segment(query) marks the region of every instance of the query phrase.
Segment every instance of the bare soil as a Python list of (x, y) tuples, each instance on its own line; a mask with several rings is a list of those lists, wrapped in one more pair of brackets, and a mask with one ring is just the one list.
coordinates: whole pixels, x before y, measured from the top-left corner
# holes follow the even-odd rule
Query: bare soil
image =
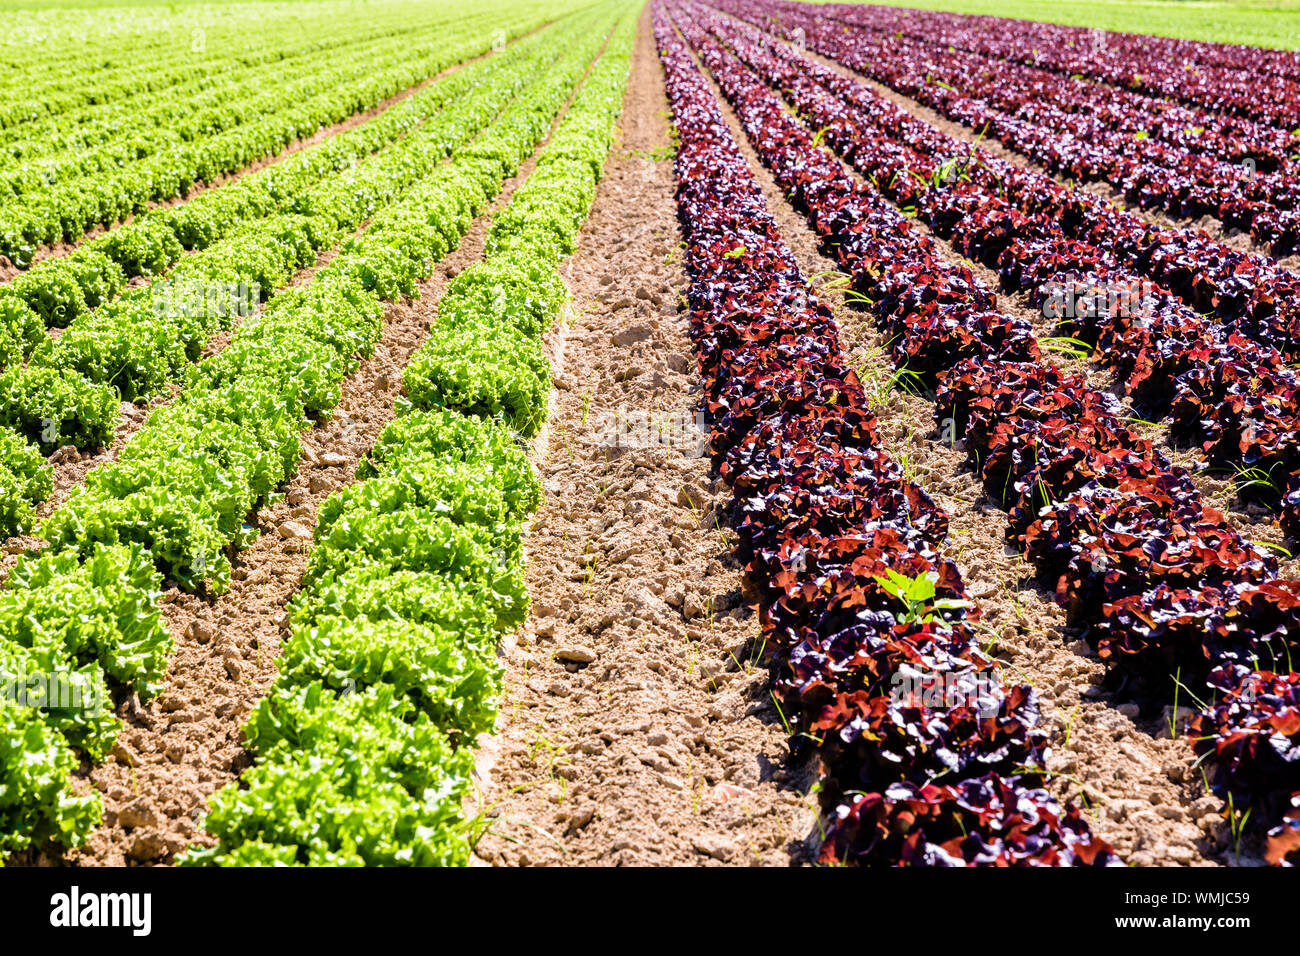
[(534, 451), (547, 494), (526, 541), (533, 606), (524, 629), (506, 649), (507, 676), (498, 737), (487, 745), (479, 765), (482, 809), (494, 819), (478, 850), (478, 861), (497, 865), (784, 865), (805, 860), (817, 815), (806, 792), (812, 768), (791, 765), (784, 731), (766, 690), (767, 676), (754, 647), (758, 620), (740, 601), (741, 571), (731, 559), (723, 507), (730, 493), (711, 478), (694, 426), (698, 395), (685, 315), (677, 309), (686, 280), (680, 264), (664, 88), (646, 11), (642, 17), (624, 109), (621, 136), (566, 274), (576, 310), (568, 329), (552, 333), (552, 354), (562, 349), (549, 435)]

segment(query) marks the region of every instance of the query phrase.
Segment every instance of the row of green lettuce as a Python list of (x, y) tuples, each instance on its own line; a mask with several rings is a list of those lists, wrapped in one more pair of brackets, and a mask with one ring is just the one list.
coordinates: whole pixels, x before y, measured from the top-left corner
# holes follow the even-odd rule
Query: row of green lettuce
[[(231, 551), (252, 540), (247, 518), (281, 486), (298, 462), (301, 434), (338, 402), (342, 382), (373, 349), (382, 334), (384, 302), (415, 294), (418, 282), (458, 243), (473, 221), (542, 138), (609, 30), (614, 12), (608, 6), (575, 16), (551, 39), (550, 69), (541, 70), (488, 129), (371, 220), (370, 227), (308, 282), (277, 297), (264, 311), (241, 326), (226, 349), (194, 366), (186, 388), (172, 404), (154, 412), (113, 463), (98, 469), (41, 528), (50, 548), (21, 558), (0, 596), (0, 682), (21, 694), (0, 693), (0, 857), (32, 844), (82, 842), (102, 813), (98, 795), (76, 793), (68, 777), (80, 753), (93, 761), (102, 757), (118, 728), (110, 709), (79, 705), (109, 698), (108, 684), (149, 696), (159, 692), (171, 643), (156, 608), (164, 573), (190, 588), (221, 592), (228, 584)], [(28, 676), (58, 675), (71, 688), (66, 697), (32, 700)]]
[[(179, 17), (160, 22), (158, 9), (88, 9), (38, 17), (12, 15), (6, 21), (14, 44), (0, 49), (0, 134), (21, 136), (24, 129), (67, 116), (76, 122), (101, 107), (149, 102), (173, 92), (190, 92), (194, 87), (211, 85), (252, 68), (274, 65), (292, 57), (346, 46), (346, 39), (368, 40), (423, 29), (439, 29), (464, 11), (455, 0), (404, 2), (358, 6), (293, 10), (294, 5), (255, 3), (225, 6), (218, 17), (207, 17), (198, 34), (190, 11), (171, 11)], [(82, 22), (60, 30), (59, 21), (75, 16)], [(24, 28), (40, 42), (22, 43)]]
[[(345, 84), (352, 85), (390, 64), (396, 64), (412, 37), (429, 31), (414, 29), (399, 37), (382, 36), (284, 60), (260, 70), (250, 70), (227, 82), (201, 86), (189, 91), (175, 90), (152, 106), (123, 107), (111, 121), (106, 119), (77, 125), (79, 142), (11, 164), (0, 163), (0, 195), (7, 200), (46, 190), (49, 186), (96, 174), (112, 173), (131, 163), (174, 146), (195, 142), (257, 122), (284, 109), (286, 104), (298, 104)], [(481, 10), (450, 25), (440, 24), (438, 42), (450, 49), (461, 48), (470, 53), (486, 46), (496, 20), (486, 21)], [(95, 126), (104, 130), (102, 142), (86, 143), (84, 134), (94, 135)]]
[[(404, 31), (447, 28), (449, 10), (433, 10), (425, 22), (414, 24), (371, 24), (358, 30), (358, 24), (320, 22), (311, 35), (260, 34), (239, 51), (240, 57), (223, 57), (199, 75), (157, 90), (142, 90), (121, 98), (109, 98), (52, 113), (34, 115), (21, 125), (0, 129), (0, 165), (23, 163), (71, 151), (90, 150), (110, 142), (148, 137), (230, 100), (227, 92), (256, 78), (266, 85), (282, 71), (297, 73), (299, 65), (360, 47)], [(85, 63), (61, 83), (36, 85), (30, 77), (20, 92), (36, 97), (73, 86), (90, 88), (74, 92), (103, 94), (102, 82), (111, 83), (110, 72), (101, 59), (90, 74)], [(15, 96), (11, 81), (18, 72), (11, 59), (0, 61), (0, 99)], [(156, 72), (164, 68), (156, 59), (132, 64), (128, 71), (150, 70)], [(20, 63), (29, 69), (38, 58), (29, 54)], [(43, 80), (55, 79), (48, 66), (40, 72)]]
[[(178, 94), (151, 110), (131, 110), (114, 123), (113, 135), (100, 144), (69, 149), (0, 166), (0, 196), (6, 202), (25, 195), (44, 193), (53, 185), (71, 182), (89, 175), (110, 174), (129, 164), (173, 146), (190, 143), (255, 122), (284, 108), (285, 103), (301, 103), (333, 86), (353, 83), (364, 74), (366, 60), (395, 62), (395, 40), (383, 38), (277, 64), (273, 75), (254, 73), (218, 88), (199, 89), (187, 96)], [(165, 124), (157, 122), (159, 111), (167, 117)]]
[[(51, 338), (29, 306), (0, 295), (0, 366), (5, 364), (3, 328), (13, 328), (19, 342), (0, 378), (0, 535), (29, 530), (34, 508), (50, 490), (50, 475), (41, 455), (61, 445), (100, 446), (110, 441), (119, 419), (120, 402), (162, 394), (198, 358), (211, 335), (230, 326), (243, 310), (283, 289), (297, 272), (406, 190), (491, 122), (523, 85), (550, 63), (573, 29), (566, 30), (556, 43), (546, 30), (448, 78), (439, 93), (412, 97), (419, 102), (390, 123), (377, 119), (382, 140), (364, 134), (331, 155), (311, 187), (295, 194), (286, 193), (300, 177), (276, 176), (267, 185), (273, 192), (235, 187), (230, 198), (286, 203), (286, 210), (266, 219), (245, 220), (230, 236), (187, 258), (165, 278), (77, 316), (58, 338)], [(360, 144), (378, 146), (376, 154), (353, 165), (339, 161)], [(241, 302), (214, 301), (210, 290), (225, 288), (250, 292)], [(175, 242), (167, 224), (158, 226), (159, 235)], [(342, 168), (341, 175), (325, 176), (330, 168)], [(214, 202), (199, 212), (222, 210)], [(78, 290), (69, 282), (68, 295)]]
[[(280, 212), (294, 213), (319, 203), (318, 195), (307, 191), (318, 186), (333, 194), (333, 176), (386, 149), (491, 78), (503, 60), (518, 56), (513, 48), (507, 54), (464, 69), (392, 107), (373, 120), (227, 186), (210, 191), (181, 206), (156, 211), (83, 246), (69, 256), (45, 261), (11, 282), (0, 301), (0, 365), (11, 364), (50, 343), (42, 325), (65, 327), (117, 297), (131, 276), (160, 274), (180, 259), (183, 250), (203, 250)], [(443, 118), (442, 127), (455, 133), (454, 122)], [(153, 292), (135, 290), (137, 300)]]
[[(430, 85), (354, 129), (342, 132), (232, 183), (211, 189), (178, 206), (155, 209), (134, 219), (132, 223), (85, 242), (69, 255), (44, 260), (2, 288), (38, 315), (45, 325), (61, 327), (119, 294), (130, 277), (156, 275), (176, 262), (183, 250), (204, 249), (238, 227), (284, 210), (293, 198), (322, 179), (387, 146), (465, 92), (467, 80), (464, 69), (440, 82)], [(24, 342), (17, 334), (26, 323), (8, 315), (0, 331), (0, 363), (11, 361), (15, 350)]]
[(212, 798), (204, 826), (218, 841), (212, 848), (191, 850), (183, 862), (206, 865), (457, 865), (466, 863), (481, 827), (465, 813), (478, 736), (494, 727), (503, 672), (497, 658), (498, 638), (525, 616), (523, 532), (540, 501), (539, 482), (526, 456), (526, 441), (545, 421), (550, 379), (541, 339), (568, 299), (556, 266), (570, 253), (593, 199), (627, 84), (637, 13), (624, 5), (624, 17), (528, 179), (488, 230), (486, 259), (455, 278), (439, 304), (438, 321), (403, 373), (408, 400), (358, 471), (358, 482), (328, 499), (321, 508), (303, 588), (290, 606), (291, 629), (275, 684), (244, 727), (256, 764)]
[(35, 181), (25, 193), (0, 203), (0, 253), (19, 265), (29, 262), (37, 249), (59, 240), (76, 241), (93, 225), (107, 225), (148, 208), (148, 204), (184, 194), (197, 184), (211, 182), (219, 175), (235, 172), (332, 123), (339, 122), (471, 56), (489, 50), (496, 27), (518, 30), (540, 24), (546, 17), (546, 6), (535, 0), (524, 5), (524, 12), (499, 25), (492, 18), (474, 19), (449, 37), (441, 30), (425, 38), (381, 41), (385, 47), (382, 55), (363, 49), (322, 63), (320, 72), (307, 82), (314, 91), (304, 99), (302, 90), (277, 86), (268, 92), (263, 116), (219, 133), (169, 145), (159, 152), (117, 167), (59, 178), (56, 173), (50, 183)]

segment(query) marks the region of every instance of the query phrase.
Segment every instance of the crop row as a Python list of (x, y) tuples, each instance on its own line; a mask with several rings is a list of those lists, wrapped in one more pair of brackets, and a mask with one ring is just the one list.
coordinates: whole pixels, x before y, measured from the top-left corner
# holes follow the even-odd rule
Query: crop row
[(963, 438), (970, 460), (990, 496), (1009, 511), (1008, 541), (1023, 551), (1104, 660), (1127, 677), (1143, 704), (1168, 700), (1176, 686), (1206, 689), (1210, 701), (1196, 723), (1195, 744), (1214, 769), (1213, 786), (1237, 813), (1253, 807), (1273, 826), (1270, 857), (1278, 863), (1293, 849), (1291, 828), (1283, 821), (1300, 787), (1291, 757), (1300, 741), (1294, 719), (1300, 680), (1290, 669), (1300, 606), (1300, 582), (1280, 580), (1274, 558), (1239, 536), (1221, 514), (1205, 506), (1190, 477), (1127, 426), (1113, 397), (1091, 390), (1083, 379), (1045, 364), (1029, 324), (996, 312), (996, 297), (965, 268), (946, 262), (937, 246), (874, 188), (851, 178), (760, 79), (698, 26), (689, 34), (737, 111), (759, 155), (867, 297), (879, 325), (891, 338), (895, 356), (920, 356), (939, 384), (935, 419)]
[[(320, 22), (312, 37), (268, 34), (257, 56), (245, 46), (240, 48), (241, 55), (213, 63), (196, 78), (160, 89), (32, 119), (15, 126), (0, 129), (0, 169), (8, 176), (16, 162), (24, 164), (76, 150), (91, 150), (113, 142), (149, 137), (167, 138), (174, 122), (193, 126), (189, 118), (202, 112), (222, 128), (235, 117), (227, 111), (241, 107), (231, 103), (230, 91), (237, 88), (257, 89), (249, 85), (259, 77), (264, 85), (281, 70), (291, 78), (302, 75), (305, 69), (317, 69), (331, 56), (371, 47), (399, 32), (421, 32), (447, 26), (448, 10), (431, 14), (427, 21), (406, 22), (399, 26), (378, 23), (359, 29), (357, 24)], [(98, 63), (93, 77), (80, 73), (73, 85), (97, 90), (99, 81), (108, 80), (107, 71)], [(158, 64), (150, 61), (149, 67), (157, 70)]]
[[(843, 361), (834, 319), (814, 298), (765, 207), (761, 192), (727, 127), (709, 87), (658, 4), (654, 25), (679, 140), (676, 163), (679, 217), (686, 235), (692, 334), (713, 425), (709, 445), (733, 492), (733, 524), (741, 534), (737, 552), (759, 594), (763, 641), (771, 649), (777, 690), (805, 737), (816, 741), (826, 776), (821, 788), (829, 820), (821, 853), (823, 862), (920, 865), (1078, 865), (1114, 862), (1111, 849), (1093, 836), (1076, 808), (1061, 809), (1043, 789), (1048, 744), (1030, 688), (1003, 685), (998, 665), (980, 649), (977, 608), (969, 598), (957, 567), (938, 553), (949, 519), (880, 449), (876, 423), (859, 381)], [(677, 20), (688, 39), (695, 33), (688, 16)]]
[[(175, 263), (185, 250), (203, 249), (251, 222), (297, 208), (299, 193), (394, 142), (478, 85), (490, 63), (471, 65), (401, 101), (367, 122), (225, 186), (209, 190), (180, 205), (151, 211), (107, 234), (85, 242), (67, 256), (42, 261), (4, 288), (24, 301), (47, 325), (64, 326), (81, 314), (117, 296), (131, 276), (156, 276)], [(0, 344), (0, 366), (12, 359)]]
[[(1245, 229), (1277, 256), (1290, 254), (1300, 243), (1300, 215), (1294, 171), (1285, 158), (1297, 144), (1274, 129), (1266, 139), (1281, 140), (1251, 149), (1235, 137), (1226, 137), (1221, 116), (1169, 117), (1164, 103), (1113, 103), (1117, 91), (1035, 69), (904, 38), (858, 30), (846, 35), (840, 27), (800, 12), (792, 21), (814, 34), (816, 49), (837, 48), (837, 58), (896, 90), (1036, 160), (1053, 172), (1083, 182), (1101, 180), (1119, 187), (1130, 202), (1186, 217), (1214, 216), (1230, 227)], [(763, 10), (775, 15), (782, 5), (748, 7), (744, 13), (755, 21)], [(1282, 170), (1256, 170), (1257, 163), (1276, 165), (1281, 158)], [(1209, 148), (1224, 158), (1201, 155)], [(730, 2), (725, 8), (736, 13), (741, 7)]]
[(555, 266), (568, 254), (591, 204), (627, 79), (635, 14), (620, 2), (621, 21), (528, 179), (489, 228), (488, 257), (453, 280), (441, 302), (432, 338), (416, 352), (403, 377), (410, 403), (381, 436), (353, 485), (330, 498), (321, 509), (303, 588), (290, 607), (292, 634), (286, 644), (279, 677), (244, 729), (257, 765), (213, 798), (205, 827), (219, 839), (215, 847), (187, 855), (189, 864), (292, 864), (445, 865), (466, 863), (479, 826), (464, 816), (476, 738), (494, 725), (501, 675), (496, 645), (503, 630), (521, 623), (526, 609), (522, 544), (524, 524), (540, 502), (540, 486), (526, 455), (525, 440), (545, 418), (550, 376), (540, 341), (568, 298)]
[[(177, 18), (168, 29), (160, 29), (153, 11), (127, 10), (115, 12), (101, 8), (80, 13), (83, 23), (62, 34), (56, 26), (27, 22), (15, 15), (5, 22), (22, 55), (17, 63), (7, 62), (0, 80), (7, 92), (0, 110), (0, 130), (16, 129), (73, 111), (72, 120), (77, 121), (85, 108), (139, 100), (151, 94), (163, 95), (204, 83), (219, 83), (223, 77), (251, 67), (274, 64), (291, 56), (330, 49), (342, 38), (364, 41), (400, 34), (426, 23), (431, 29), (461, 17), (463, 12), (449, 5), (430, 11), (409, 3), (386, 4), (385, 16), (375, 11), (301, 15), (290, 10), (259, 5), (219, 13), (200, 26), (193, 18)], [(21, 43), (22, 28), (38, 33), (33, 42)], [(74, 15), (61, 13), (56, 19), (65, 20)]]
[[(883, 133), (906, 144), (943, 142), (951, 144), (948, 155), (963, 165), (972, 178), (999, 194), (1027, 215), (1055, 217), (1067, 236), (1110, 249), (1124, 266), (1168, 287), (1192, 307), (1212, 314), (1233, 325), (1234, 330), (1276, 348), (1289, 356), (1300, 355), (1300, 278), (1268, 257), (1238, 251), (1195, 230), (1155, 226), (1081, 189), (1059, 185), (1049, 177), (1002, 160), (948, 137), (861, 85), (821, 69), (818, 77), (863, 112)], [(834, 59), (844, 56), (849, 67), (864, 67), (846, 46), (828, 39), (820, 51)], [(808, 35), (808, 43), (817, 50), (818, 36)]]
[[(1175, 439), (1200, 442), (1208, 465), (1233, 469), (1251, 479), (1242, 483), (1252, 496), (1281, 507), (1284, 527), (1292, 535), (1300, 530), (1300, 416), (1294, 408), (1297, 379), (1279, 350), (1247, 339), (1272, 339), (1247, 322), (1219, 323), (1194, 311), (1163, 287), (1125, 268), (1142, 267), (1146, 275), (1168, 280), (1189, 299), (1196, 284), (1185, 259), (1147, 262), (1121, 248), (1105, 245), (1104, 226), (1075, 230), (1069, 240), (1064, 218), (1075, 208), (1065, 188), (1040, 180), (1038, 191), (1002, 192), (998, 184), (1016, 181), (1020, 173), (1008, 163), (975, 151), (872, 97), (865, 88), (778, 45), (765, 48), (737, 36), (734, 42), (749, 64), (782, 90), (823, 131), (824, 140), (898, 204), (915, 208), (940, 235), (951, 238), (961, 253), (999, 269), (1006, 287), (1031, 292), (1033, 304), (1059, 317), (1068, 333), (1093, 345), (1155, 418), (1169, 414)], [(912, 372), (926, 375), (921, 356), (910, 356)], [(708, 21), (725, 34), (731, 29), (715, 17)], [(865, 129), (879, 130), (879, 139), (862, 136)], [(857, 108), (861, 102), (877, 108), (872, 111)]]
[[(1018, 103), (1026, 119), (1036, 117), (1040, 108), (1049, 111), (1060, 108), (1071, 114), (1095, 115), (1097, 119), (1132, 132), (1136, 145), (1150, 145), (1154, 140), (1232, 164), (1251, 158), (1258, 169), (1294, 171), (1299, 135), (1248, 119), (1225, 115), (1194, 105), (1182, 104), (1124, 86), (1116, 87), (1089, 81), (1079, 74), (1064, 75), (1043, 65), (1001, 59), (983, 51), (973, 51), (942, 41), (931, 41), (896, 30), (881, 31), (878, 26), (855, 24), (849, 31), (858, 40), (887, 38), (901, 48), (925, 57), (942, 71), (956, 65), (967, 67), (962, 74), (972, 86), (961, 88), (962, 92), (1006, 104), (1007, 111), (1019, 115)], [(1032, 88), (1022, 84), (1042, 84), (1039, 102), (1018, 95)], [(781, 2), (782, 13), (804, 14), (807, 8)], [(1073, 123), (1060, 127), (1062, 133), (1073, 130)]]
[[(247, 226), (189, 259), (167, 277), (75, 318), (58, 340), (40, 335), (35, 316), (12, 301), (0, 298), (9, 320), (24, 331), (23, 350), (32, 349), (28, 362), (0, 371), (0, 421), (47, 450), (69, 442), (77, 446), (105, 444), (116, 426), (120, 398), (134, 400), (163, 392), (167, 382), (186, 381), (185, 368), (198, 359), (210, 335), (249, 314), (256, 305), (284, 288), (296, 272), (399, 196), (449, 154), (464, 147), (506, 105), (517, 90), (555, 55), (556, 43), (573, 36), (571, 27), (557, 27), (558, 36), (540, 35), (452, 78), (439, 101), (459, 100), (372, 157), (290, 198), (291, 211)], [(23, 489), (12, 483), (7, 498), (13, 520), (0, 526), (7, 534), (25, 527), (23, 502), (39, 501), (23, 492), (44, 489), (43, 481)], [(390, 135), (409, 126), (409, 113), (376, 131)]]
[(343, 51), (330, 51), (304, 61), (277, 64), (272, 87), (266, 75), (254, 74), (237, 83), (189, 96), (176, 95), (154, 110), (134, 110), (110, 123), (114, 134), (101, 143), (68, 147), (49, 146), (54, 156), (46, 154), (0, 169), (0, 196), (6, 204), (25, 195), (45, 193), (49, 187), (77, 182), (88, 176), (106, 175), (170, 147), (190, 143), (264, 119), (287, 103), (302, 103), (324, 90), (356, 81), (363, 73), (362, 64), (372, 59), (378, 67), (395, 59), (395, 41), (387, 38), (350, 48), (341, 60)]
[[(0, 608), (12, 607), (15, 637), (0, 644), (6, 677), (76, 674), (98, 704), (110, 700), (104, 677), (147, 696), (157, 692), (170, 642), (154, 607), (162, 570), (185, 587), (222, 591), (229, 577), (229, 552), (249, 539), (247, 516), (283, 482), (298, 459), (300, 434), (338, 402), (341, 382), (373, 348), (382, 331), (383, 301), (416, 293), (416, 283), (458, 242), (476, 215), (542, 137), (598, 45), (612, 14), (597, 7), (571, 23), (573, 41), (484, 134), (422, 180), (401, 203), (388, 209), (309, 282), (276, 298), (258, 317), (242, 325), (227, 350), (197, 365), (186, 390), (174, 403), (151, 414), (114, 463), (98, 469), (40, 529), (50, 549), (21, 559), (0, 597)], [(10, 850), (52, 836), (65, 843), (79, 842), (98, 819), (99, 799), (74, 795), (66, 779), (76, 746), (94, 760), (110, 742), (117, 723), (106, 706), (25, 706), (8, 695), (0, 709), (0, 753), (16, 764), (17, 787), (6, 789), (0, 826)]]
[[(343, 370), (333, 352), (347, 356), (371, 346), (379, 331), (380, 301), (413, 294), (418, 278), (427, 274), (469, 224), (464, 207), (478, 208), (500, 188), (500, 184), (540, 137), (591, 56), (590, 44), (574, 45), (597, 21), (595, 12), (579, 16), (556, 38), (569, 44), (544, 43), (527, 85), (517, 92), (509, 85), (494, 103), (470, 103), (489, 119), (505, 104), (505, 111), (473, 139), (454, 150), (450, 163), (425, 160), (409, 192), (390, 183), (385, 188), (399, 200), (372, 217), (368, 229), (307, 283), (281, 293), (260, 314), (244, 322), (224, 351), (196, 365), (177, 401), (153, 413), (114, 463), (96, 470), (42, 526), (41, 535), (55, 547), (80, 544), (93, 537), (144, 536), (161, 570), (184, 585), (224, 591), (229, 568), (224, 547), (240, 536), (245, 513), (284, 476), (279, 456), (297, 457), (295, 408), (318, 414), (334, 406)], [(267, 440), (246, 442), (236, 455), (215, 453), (192, 461), (194, 472), (171, 465), (173, 419), (184, 419), (215, 395), (224, 410), (227, 393), (237, 396), (256, 383), (249, 399), (272, 406), (258, 415), (240, 410), (235, 420), (256, 429)], [(333, 309), (336, 316), (304, 341), (305, 327)], [(443, 207), (447, 194), (468, 191), (467, 198), (449, 211)], [(277, 376), (286, 375), (293, 392), (277, 397)], [(230, 416), (205, 413), (198, 417), (210, 427)], [(406, 243), (401, 258), (392, 253), (393, 242)], [(330, 349), (315, 340), (326, 336)]]
[[(413, 45), (409, 39), (394, 41), (381, 57), (362, 50), (343, 60), (332, 59), (307, 81), (317, 90), (305, 99), (291, 88), (275, 90), (263, 115), (254, 121), (208, 136), (172, 144), (160, 152), (104, 172), (39, 185), (0, 206), (0, 253), (17, 263), (29, 262), (36, 248), (61, 239), (75, 242), (92, 225), (112, 223), (148, 208), (149, 203), (185, 194), (195, 185), (238, 170), (327, 125), (347, 118), (486, 48), (492, 39), (481, 30), (467, 29), (468, 39), (459, 32), (430, 38)], [(536, 24), (542, 15), (534, 11), (505, 23), (512, 30)]]
[(1190, 57), (1150, 36), (1128, 37), (1024, 20), (1000, 18), (969, 19), (942, 13), (930, 13), (835, 3), (822, 8), (825, 15), (846, 23), (867, 25), (893, 33), (900, 31), (919, 39), (1054, 70), (1067, 75), (1091, 78), (1115, 87), (1137, 90), (1173, 101), (1194, 104), (1223, 115), (1245, 117), (1289, 131), (1300, 127), (1300, 78), (1289, 72), (1261, 73), (1255, 63), (1272, 53), (1276, 62), (1294, 61), (1294, 54), (1239, 46), (1215, 45), (1215, 55)]

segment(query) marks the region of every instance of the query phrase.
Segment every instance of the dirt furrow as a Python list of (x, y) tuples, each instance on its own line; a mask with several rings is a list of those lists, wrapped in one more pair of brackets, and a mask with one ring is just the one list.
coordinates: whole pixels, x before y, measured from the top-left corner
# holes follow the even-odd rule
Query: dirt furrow
[(564, 340), (564, 370), (557, 374), (550, 434), (536, 461), (547, 493), (527, 540), (532, 611), (519, 639), (509, 650), (500, 729), (481, 787), (483, 807), (493, 824), (476, 851), (480, 861), (494, 865), (787, 864), (805, 859), (816, 816), (806, 792), (809, 769), (789, 765), (785, 731), (766, 691), (767, 674), (758, 662), (756, 618), (740, 601), (741, 571), (732, 561), (721, 511), (729, 493), (711, 479), (695, 419), (698, 395), (685, 314), (677, 310), (686, 281), (679, 260), (665, 95), (647, 12), (642, 15), (622, 121), (622, 135), (565, 275), (576, 309)]

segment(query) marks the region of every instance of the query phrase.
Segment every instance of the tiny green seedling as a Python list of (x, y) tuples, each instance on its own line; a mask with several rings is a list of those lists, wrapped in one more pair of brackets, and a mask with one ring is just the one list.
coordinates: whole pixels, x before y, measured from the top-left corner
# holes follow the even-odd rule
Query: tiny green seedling
[(925, 623), (938, 620), (942, 611), (953, 611), (973, 606), (971, 601), (955, 598), (939, 598), (937, 588), (938, 572), (932, 571), (910, 578), (892, 569), (887, 569), (886, 574), (875, 578), (883, 590), (905, 605), (906, 610), (902, 619), (905, 623)]
[(1092, 351), (1091, 347), (1085, 342), (1076, 338), (1067, 336), (1056, 336), (1039, 338), (1038, 342), (1041, 349), (1056, 352), (1080, 360), (1088, 358)]

